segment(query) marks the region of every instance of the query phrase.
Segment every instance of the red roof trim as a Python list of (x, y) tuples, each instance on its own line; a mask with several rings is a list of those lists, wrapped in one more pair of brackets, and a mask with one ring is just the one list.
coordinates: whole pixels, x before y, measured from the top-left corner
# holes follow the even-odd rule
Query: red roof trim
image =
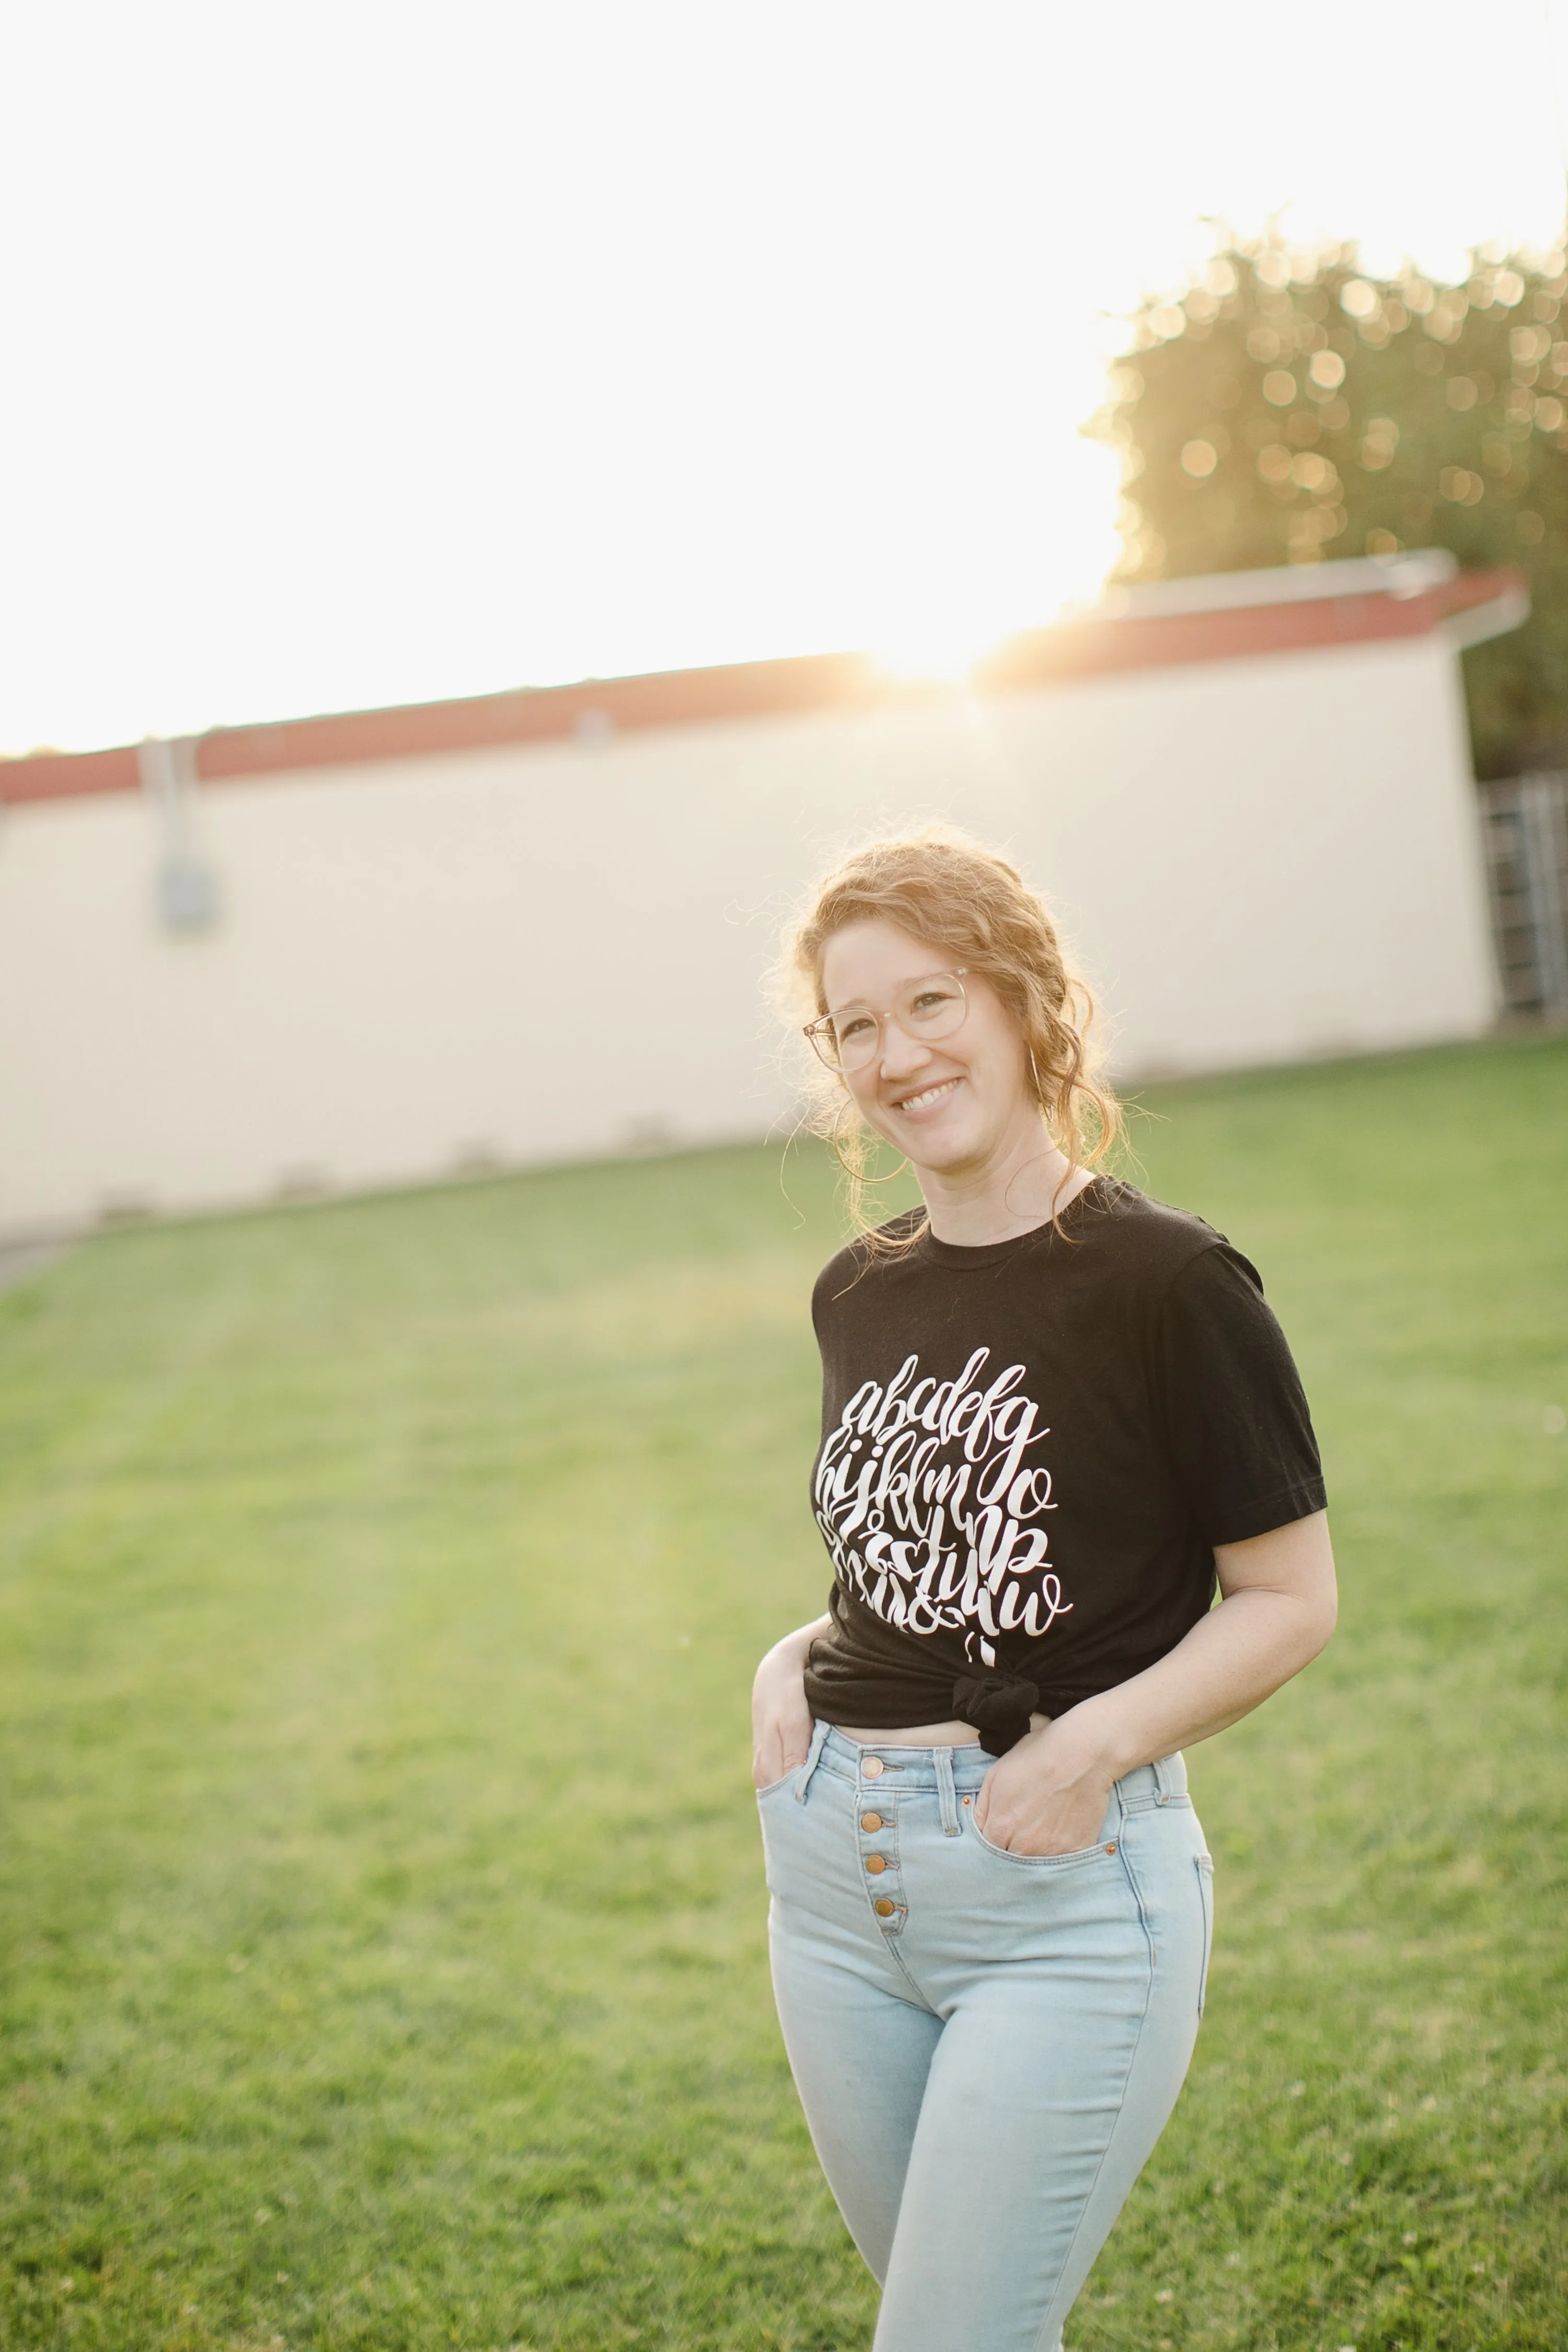
[(1014, 639), (976, 672), (976, 683), (991, 691), (1022, 688), (1058, 678), (1286, 653), (1426, 635), (1457, 614), (1520, 595), (1526, 588), (1522, 575), (1510, 570), (1469, 571), (1417, 595), (1399, 598), (1384, 592), (1176, 614), (1095, 618)]
[(588, 729), (624, 731), (805, 710), (875, 699), (879, 680), (867, 656), (849, 653), (628, 677), (217, 731), (203, 740), (198, 751), (199, 773), (209, 779), (268, 772), (279, 768), (307, 767), (566, 739)]
[[(197, 772), (207, 782), (497, 746), (565, 740), (587, 731), (624, 731), (929, 699), (944, 689), (894, 681), (868, 654), (841, 654), (731, 665), (214, 730), (196, 744)], [(1462, 612), (1519, 595), (1525, 583), (1517, 572), (1472, 571), (1412, 597), (1378, 592), (1184, 614), (1088, 617), (1016, 636), (975, 669), (973, 686), (981, 692), (1007, 692), (1076, 677), (1421, 636)], [(49, 754), (0, 762), (0, 803), (16, 803), (139, 789), (137, 750), (129, 747), (81, 754)]]
[(0, 760), (0, 804), (136, 790), (140, 781), (137, 751), (132, 747), (79, 754), (41, 754), (16, 760)]

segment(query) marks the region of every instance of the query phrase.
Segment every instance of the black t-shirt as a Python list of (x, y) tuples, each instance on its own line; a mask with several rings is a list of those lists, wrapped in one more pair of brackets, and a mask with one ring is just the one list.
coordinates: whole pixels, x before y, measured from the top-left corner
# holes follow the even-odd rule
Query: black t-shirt
[(1168, 1653), (1212, 1605), (1215, 1550), (1321, 1510), (1326, 1499), (1310, 1414), (1290, 1353), (1253, 1266), (1209, 1225), (1114, 1180), (1096, 1178), (1056, 1224), (986, 1248), (947, 1245), (928, 1233), (892, 1257), (852, 1243), (823, 1270), (812, 1303), (824, 1366), (823, 1440), (813, 1469), (812, 1505), (835, 1567), (831, 1632), (811, 1645), (805, 1689), (817, 1717), (874, 1729), (956, 1718), (973, 1724), (993, 1754), (1012, 1746), (1037, 1710), (1053, 1717), (1141, 1672)]

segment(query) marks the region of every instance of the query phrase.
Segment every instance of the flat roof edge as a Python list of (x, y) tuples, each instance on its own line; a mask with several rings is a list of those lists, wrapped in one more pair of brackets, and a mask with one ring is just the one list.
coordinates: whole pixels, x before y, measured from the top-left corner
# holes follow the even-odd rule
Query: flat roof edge
[[(1106, 676), (1440, 635), (1450, 646), (1472, 644), (1518, 625), (1530, 612), (1528, 587), (1521, 573), (1502, 569), (1460, 572), (1448, 558), (1393, 578), (1382, 561), (1280, 569), (1289, 592), (1227, 603), (1154, 603), (1155, 589), (1117, 592), (1101, 605), (1009, 639), (959, 684), (898, 677), (866, 651), (807, 656), (502, 692), (499, 694), (213, 730), (194, 740), (195, 773), (205, 783), (499, 747), (578, 741), (589, 745), (652, 729), (929, 703), (967, 692), (1002, 694)], [(124, 746), (96, 751), (0, 759), (0, 803), (16, 804), (141, 790), (139, 749)], [(1332, 571), (1343, 575), (1328, 596), (1298, 590), (1297, 580)]]

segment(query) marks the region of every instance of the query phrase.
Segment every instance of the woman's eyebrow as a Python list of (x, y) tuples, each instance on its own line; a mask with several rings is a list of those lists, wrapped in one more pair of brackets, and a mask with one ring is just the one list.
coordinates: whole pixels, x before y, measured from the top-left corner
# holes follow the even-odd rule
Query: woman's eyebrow
[[(929, 981), (955, 977), (950, 968), (945, 967), (925, 973), (913, 975), (898, 983), (892, 992), (895, 997), (904, 990), (921, 985)], [(858, 1010), (875, 1011), (868, 999), (857, 999), (837, 1007), (829, 1005), (826, 1016), (837, 1018), (842, 1013)]]

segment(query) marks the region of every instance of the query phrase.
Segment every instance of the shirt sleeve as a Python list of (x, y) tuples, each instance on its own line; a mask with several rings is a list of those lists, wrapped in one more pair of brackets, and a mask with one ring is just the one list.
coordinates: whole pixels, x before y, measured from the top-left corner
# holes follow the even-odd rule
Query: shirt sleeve
[(1327, 1504), (1320, 1455), (1303, 1389), (1286, 1339), (1264, 1296), (1261, 1281), (1252, 1264), (1227, 1244), (1219, 1244), (1190, 1261), (1173, 1281), (1162, 1306), (1156, 1347), (1163, 1416), (1178, 1477), (1204, 1540), (1212, 1546), (1242, 1541), (1321, 1511)]

